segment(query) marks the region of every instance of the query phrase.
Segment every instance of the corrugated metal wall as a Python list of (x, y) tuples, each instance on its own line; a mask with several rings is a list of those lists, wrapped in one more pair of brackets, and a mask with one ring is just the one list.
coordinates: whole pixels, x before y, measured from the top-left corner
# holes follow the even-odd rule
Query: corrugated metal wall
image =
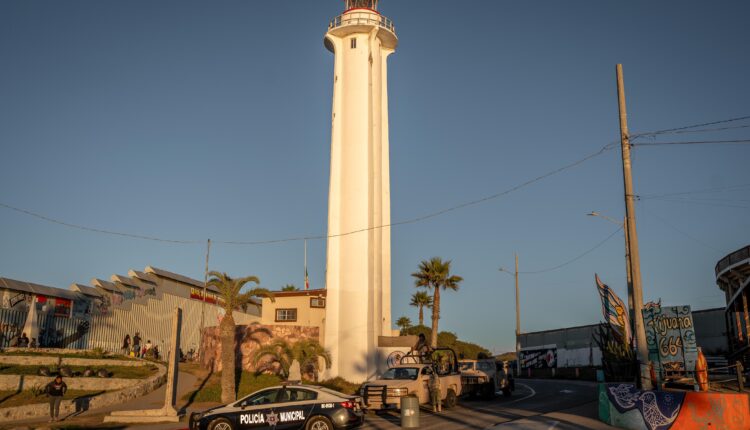
[[(87, 337), (87, 349), (100, 348), (108, 351), (119, 352), (122, 346), (125, 335), (129, 334), (132, 338), (138, 331), (144, 345), (149, 339), (163, 353), (167, 352), (167, 347), (170, 340), (171, 321), (175, 307), (182, 307), (183, 313), (180, 346), (186, 354), (191, 348), (197, 351), (199, 344), (199, 334), (201, 322), (201, 312), (202, 302), (167, 294), (161, 294), (160, 298), (147, 297), (136, 301), (144, 301), (143, 304), (135, 302), (125, 302), (121, 305), (113, 307), (108, 315), (96, 315), (91, 318), (91, 330)], [(205, 327), (218, 325), (219, 307), (205, 303)], [(236, 324), (247, 324), (260, 321), (260, 317), (235, 311), (233, 314)]]

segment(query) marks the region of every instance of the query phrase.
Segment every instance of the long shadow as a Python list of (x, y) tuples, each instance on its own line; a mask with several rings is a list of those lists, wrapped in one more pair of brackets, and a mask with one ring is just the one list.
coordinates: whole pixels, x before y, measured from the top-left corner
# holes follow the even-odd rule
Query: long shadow
[(188, 402), (181, 408), (181, 412), (185, 412), (189, 406), (193, 404), (196, 398), (198, 393), (204, 388), (208, 381), (214, 373), (214, 366), (212, 365), (208, 374), (201, 382), (198, 388), (194, 391), (192, 393), (188, 399)]
[(75, 405), (75, 411), (62, 418), (67, 419), (82, 414), (90, 409), (90, 401), (92, 398), (105, 393), (106, 391), (102, 390), (91, 394), (82, 395), (69, 399), (63, 401), (72, 401)]

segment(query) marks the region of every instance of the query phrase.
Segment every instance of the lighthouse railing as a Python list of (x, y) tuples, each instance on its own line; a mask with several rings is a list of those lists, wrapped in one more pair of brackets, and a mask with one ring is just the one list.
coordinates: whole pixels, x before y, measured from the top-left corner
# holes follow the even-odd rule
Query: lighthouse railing
[(375, 25), (383, 28), (395, 33), (395, 28), (393, 21), (384, 16), (375, 14), (368, 12), (351, 12), (338, 16), (329, 22), (329, 30), (337, 27), (353, 25)]

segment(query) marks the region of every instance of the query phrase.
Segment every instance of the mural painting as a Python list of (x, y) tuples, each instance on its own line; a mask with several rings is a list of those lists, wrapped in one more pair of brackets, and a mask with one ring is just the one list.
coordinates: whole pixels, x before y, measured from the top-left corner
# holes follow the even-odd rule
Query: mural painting
[[(301, 340), (310, 339), (319, 340), (319, 328), (285, 325), (264, 325), (255, 323), (247, 325), (237, 325), (235, 329), (235, 349), (236, 361), (242, 369), (254, 372), (260, 370), (252, 363), (256, 351), (262, 346), (267, 345), (277, 339), (282, 339), (291, 345)], [(206, 368), (212, 368), (216, 371), (221, 371), (221, 341), (218, 327), (210, 327), (203, 330), (203, 354), (201, 354), (201, 365)]]
[(520, 351), (521, 367), (526, 368), (538, 369), (541, 368), (557, 368), (557, 350), (554, 346), (549, 348), (545, 347), (536, 349), (528, 349)]
[(671, 392), (661, 391), (641, 391), (632, 384), (599, 384), (599, 419), (608, 424), (620, 428), (636, 430), (646, 429), (651, 430), (703, 429), (712, 428), (730, 430), (750, 428), (750, 413), (747, 394), (733, 393)]
[(650, 361), (652, 362), (660, 380), (674, 375), (683, 375), (694, 371), (697, 358), (697, 348), (692, 316), (690, 306), (676, 306), (670, 307), (652, 306), (642, 311), (643, 315)]
[(624, 303), (609, 286), (603, 283), (595, 273), (595, 281), (602, 305), (602, 312), (605, 322), (600, 324), (597, 331), (593, 336), (593, 340), (599, 347), (602, 354), (602, 363), (605, 379), (610, 382), (622, 382), (635, 381), (638, 367), (632, 343), (632, 336), (630, 330), (630, 323), (627, 310)]

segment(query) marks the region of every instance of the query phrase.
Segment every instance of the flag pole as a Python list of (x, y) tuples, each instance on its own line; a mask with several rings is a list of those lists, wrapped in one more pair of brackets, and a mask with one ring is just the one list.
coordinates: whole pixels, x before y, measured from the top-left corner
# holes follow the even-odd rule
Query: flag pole
[(304, 285), (304, 289), (307, 290), (308, 288), (308, 282), (307, 261), (307, 241), (305, 238), (304, 243), (304, 281), (303, 279)]

